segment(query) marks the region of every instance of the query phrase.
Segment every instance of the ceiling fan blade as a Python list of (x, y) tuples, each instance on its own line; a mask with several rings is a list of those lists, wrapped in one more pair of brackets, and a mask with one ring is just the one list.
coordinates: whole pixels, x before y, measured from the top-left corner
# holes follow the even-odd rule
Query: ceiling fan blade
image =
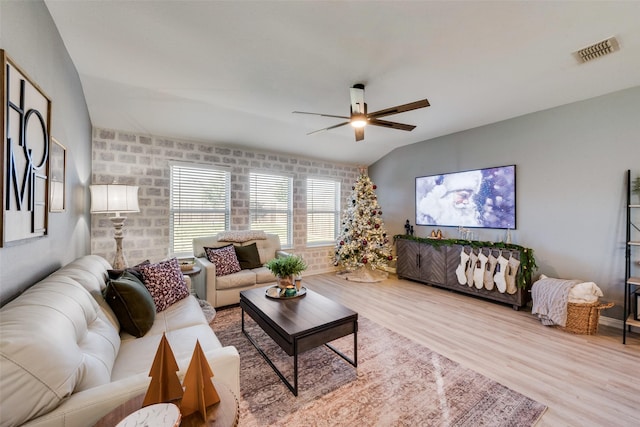
[(360, 141), (364, 140), (364, 127), (360, 127), (362, 128), (355, 128), (355, 139), (356, 141)]
[(366, 108), (364, 100), (364, 85), (360, 84), (357, 84), (350, 88), (351, 110), (352, 114), (366, 114)]
[(368, 121), (368, 124), (378, 126), (395, 129), (408, 131), (412, 131), (416, 127), (415, 125), (411, 125), (395, 122), (390, 122), (390, 121), (375, 119), (373, 118)]
[(325, 117), (337, 118), (346, 119), (350, 119), (350, 117), (344, 116), (333, 115), (318, 113), (306, 112), (298, 111), (294, 111), (291, 113), (296, 114), (300, 114), (315, 115)]
[(369, 118), (377, 118), (409, 111), (430, 106), (428, 99), (424, 99), (418, 101), (385, 109), (370, 113), (368, 115)]
[(345, 122), (325, 128), (313, 131), (309, 133), (306, 134), (309, 135), (333, 129), (339, 127), (349, 124), (349, 122)]

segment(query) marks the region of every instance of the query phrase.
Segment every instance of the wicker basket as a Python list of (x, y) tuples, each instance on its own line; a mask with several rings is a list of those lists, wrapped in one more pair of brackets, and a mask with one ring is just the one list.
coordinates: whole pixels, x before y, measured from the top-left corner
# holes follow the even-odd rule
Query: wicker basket
[(574, 303), (568, 302), (567, 321), (564, 330), (576, 334), (594, 335), (597, 333), (600, 310), (610, 308), (614, 306), (614, 303), (602, 303), (598, 302), (590, 303)]

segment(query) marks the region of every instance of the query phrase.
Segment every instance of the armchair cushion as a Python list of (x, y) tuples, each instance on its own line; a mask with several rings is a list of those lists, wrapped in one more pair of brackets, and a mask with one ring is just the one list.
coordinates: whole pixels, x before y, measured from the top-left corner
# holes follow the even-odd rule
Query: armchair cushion
[(265, 232), (261, 230), (248, 230), (244, 231), (228, 231), (220, 232), (217, 237), (219, 241), (239, 243), (242, 243), (253, 240), (266, 240), (267, 236)]
[(156, 311), (156, 307), (153, 298), (143, 283), (139, 281), (135, 275), (129, 272), (125, 271), (120, 278), (110, 280), (105, 290), (105, 299), (117, 317), (122, 330), (136, 337), (140, 337), (146, 334), (154, 323)]
[(255, 242), (251, 244), (244, 246), (234, 246), (237, 258), (241, 269), (249, 269), (258, 268), (263, 265), (260, 260), (260, 256)]
[(228, 245), (218, 248), (205, 247), (205, 252), (209, 261), (215, 265), (216, 276), (224, 276), (242, 271), (232, 243)]
[(176, 258), (171, 259), (154, 264), (144, 265), (140, 267), (144, 278), (144, 284), (153, 298), (158, 313), (180, 300), (189, 296), (190, 293)]

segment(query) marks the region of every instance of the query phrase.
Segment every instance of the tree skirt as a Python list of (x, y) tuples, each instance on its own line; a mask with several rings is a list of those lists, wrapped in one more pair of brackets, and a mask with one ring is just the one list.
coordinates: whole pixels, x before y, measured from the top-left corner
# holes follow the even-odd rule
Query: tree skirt
[[(358, 346), (358, 368), (353, 367), (324, 346), (302, 353), (299, 357), (299, 397), (292, 394), (242, 333), (240, 323), (240, 308), (218, 310), (212, 327), (223, 345), (234, 345), (240, 353), (240, 426), (506, 426), (533, 426), (546, 410), (545, 406), (474, 371), (466, 368), (426, 348), (363, 317), (359, 317)], [(287, 355), (246, 315), (245, 326), (286, 377), (292, 380), (293, 359)], [(331, 343), (350, 357), (353, 357), (353, 336), (347, 336)]]
[(379, 282), (384, 280), (388, 278), (388, 274), (387, 272), (375, 269), (364, 268), (360, 268), (359, 270), (353, 271), (344, 270), (337, 273), (338, 276), (350, 281), (363, 282)]

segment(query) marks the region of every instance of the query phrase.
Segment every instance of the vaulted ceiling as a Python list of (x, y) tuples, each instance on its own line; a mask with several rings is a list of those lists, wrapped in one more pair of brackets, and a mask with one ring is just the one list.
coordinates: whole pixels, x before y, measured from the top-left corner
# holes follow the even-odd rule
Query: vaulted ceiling
[[(80, 76), (92, 123), (98, 127), (289, 153), (334, 161), (369, 165), (397, 147), (640, 85), (640, 1), (623, 2), (391, 1), (109, 1), (45, 0)], [(291, 114), (295, 110), (349, 116), (349, 87), (357, 83), (366, 84), (365, 98), (370, 112), (428, 97), (432, 106), (384, 118), (417, 126), (412, 132), (367, 126), (364, 141), (355, 142), (353, 128), (346, 126), (310, 135), (306, 133), (339, 123), (341, 119)], [(621, 50), (581, 65), (571, 53), (612, 36), (616, 36)]]

